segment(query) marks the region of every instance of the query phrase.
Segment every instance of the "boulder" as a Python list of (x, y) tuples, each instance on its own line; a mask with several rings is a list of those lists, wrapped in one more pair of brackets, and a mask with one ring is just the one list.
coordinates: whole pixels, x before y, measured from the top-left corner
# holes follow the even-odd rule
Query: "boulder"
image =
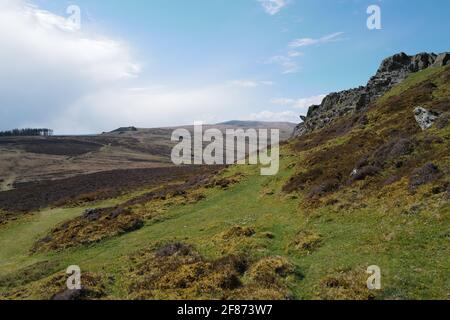
[(422, 130), (426, 130), (432, 127), (434, 123), (438, 118), (438, 115), (435, 114), (429, 111), (422, 107), (416, 107), (414, 111), (415, 118)]

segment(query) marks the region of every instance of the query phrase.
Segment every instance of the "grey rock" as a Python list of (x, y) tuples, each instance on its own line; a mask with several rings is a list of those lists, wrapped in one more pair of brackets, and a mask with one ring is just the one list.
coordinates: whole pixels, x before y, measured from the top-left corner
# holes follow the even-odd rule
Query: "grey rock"
[(445, 66), (450, 63), (450, 52), (444, 52), (446, 53), (442, 53), (437, 56), (433, 65), (433, 66), (440, 67)]
[(438, 118), (438, 115), (435, 114), (429, 111), (422, 107), (416, 107), (414, 111), (415, 118), (418, 124), (421, 128), (422, 130), (426, 130), (432, 127), (434, 123)]

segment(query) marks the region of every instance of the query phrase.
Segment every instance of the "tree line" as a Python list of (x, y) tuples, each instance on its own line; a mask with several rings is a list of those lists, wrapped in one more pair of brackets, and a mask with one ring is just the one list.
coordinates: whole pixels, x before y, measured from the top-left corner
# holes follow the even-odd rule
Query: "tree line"
[(0, 131), (0, 137), (5, 137), (24, 136), (51, 136), (53, 135), (53, 131), (52, 129), (42, 128), (27, 128), (23, 129), (16, 129), (5, 131)]

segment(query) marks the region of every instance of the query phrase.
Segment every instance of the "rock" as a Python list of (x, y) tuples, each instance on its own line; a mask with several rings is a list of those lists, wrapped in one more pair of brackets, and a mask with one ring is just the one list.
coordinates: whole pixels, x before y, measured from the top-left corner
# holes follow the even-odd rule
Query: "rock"
[(420, 53), (413, 57), (411, 62), (410, 69), (412, 72), (416, 72), (427, 68), (433, 65), (435, 62), (437, 56), (436, 54)]
[(442, 53), (437, 56), (433, 65), (433, 66), (440, 67), (444, 66), (448, 64), (449, 64), (450, 60), (450, 52), (444, 52), (446, 53)]
[(414, 111), (415, 118), (422, 130), (426, 130), (430, 128), (438, 118), (438, 116), (422, 107), (416, 107)]
[(376, 74), (368, 81), (367, 85), (352, 89), (330, 94), (326, 96), (320, 105), (313, 105), (309, 109), (306, 117), (302, 117), (303, 123), (299, 124), (294, 131), (293, 137), (299, 137), (325, 127), (334, 122), (337, 118), (355, 113), (356, 111), (367, 108), (368, 105), (376, 100), (390, 90), (391, 88), (405, 80), (410, 74), (416, 72), (435, 66), (442, 66), (448, 64), (450, 60), (450, 53), (444, 53), (437, 55), (433, 53), (420, 53), (414, 56), (410, 56), (404, 53), (399, 53), (383, 60)]

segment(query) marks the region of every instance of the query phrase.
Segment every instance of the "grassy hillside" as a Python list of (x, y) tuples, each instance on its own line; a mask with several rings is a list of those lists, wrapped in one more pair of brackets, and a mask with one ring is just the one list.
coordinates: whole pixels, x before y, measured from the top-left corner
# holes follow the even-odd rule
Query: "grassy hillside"
[[(257, 166), (234, 166), (226, 169), (216, 176), (198, 180), (194, 183), (180, 181), (178, 186), (163, 186), (114, 199), (67, 208), (47, 209), (0, 226), (0, 299), (47, 299), (64, 289), (65, 276), (64, 271), (69, 265), (78, 265), (82, 268), (83, 299), (181, 299), (185, 298), (310, 299), (449, 299), (450, 247), (450, 129), (447, 122), (450, 102), (450, 67), (429, 69), (413, 75), (366, 110), (335, 123), (328, 128), (281, 145), (281, 173), (272, 177), (260, 176)], [(434, 127), (423, 133), (415, 122), (413, 111), (418, 105), (445, 113)], [(366, 268), (377, 264), (382, 270), (382, 291), (369, 291), (366, 287)], [(107, 209), (92, 219), (84, 214), (85, 208), (121, 208), (127, 214), (115, 216)], [(143, 225), (133, 230), (124, 229), (121, 219), (125, 216), (142, 221)]]

